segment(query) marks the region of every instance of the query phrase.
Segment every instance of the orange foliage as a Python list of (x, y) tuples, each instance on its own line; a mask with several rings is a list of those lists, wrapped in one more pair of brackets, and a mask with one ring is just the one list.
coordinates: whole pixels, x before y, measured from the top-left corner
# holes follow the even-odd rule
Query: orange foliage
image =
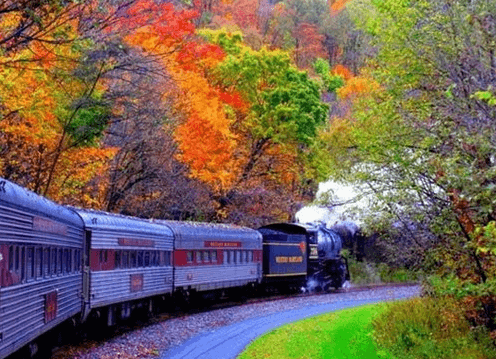
[(227, 188), (234, 181), (236, 174), (234, 170), (236, 166), (235, 153), (236, 143), (235, 138), (230, 129), (231, 121), (224, 109), (224, 102), (218, 91), (211, 87), (205, 78), (198, 73), (189, 71), (183, 71), (178, 68), (172, 75), (183, 92), (182, 102), (178, 104), (187, 117), (186, 121), (176, 129), (175, 136), (179, 146), (180, 153), (179, 158), (189, 165), (193, 176), (211, 185), (217, 191)]
[(335, 15), (343, 10), (346, 6), (346, 4), (350, 1), (348, 0), (331, 0), (329, 3), (330, 7), (330, 11), (332, 15)]
[(354, 76), (350, 70), (346, 67), (340, 64), (336, 64), (332, 70), (332, 73), (341, 77), (345, 80), (349, 80), (350, 79)]
[[(221, 192), (232, 184), (236, 178), (236, 139), (231, 130), (232, 119), (225, 109), (227, 104), (237, 111), (245, 111), (248, 107), (239, 94), (212, 87), (206, 77), (211, 69), (224, 59), (225, 53), (219, 46), (191, 41), (187, 41), (187, 35), (192, 34), (194, 29), (191, 21), (195, 12), (176, 12), (171, 4), (157, 5), (148, 1), (140, 0), (138, 9), (128, 12), (129, 17), (123, 22), (142, 24), (126, 37), (127, 41), (154, 55), (160, 55), (164, 64), (181, 93), (175, 103), (186, 119), (175, 131), (175, 138), (178, 144), (179, 159), (189, 165), (192, 176), (212, 186), (216, 192)], [(170, 16), (175, 16), (182, 19), (165, 27), (161, 22)], [(152, 11), (160, 9), (161, 15), (157, 18), (152, 17)], [(173, 45), (175, 46), (176, 52), (163, 51)], [(198, 1), (198, 6), (209, 5)], [(162, 31), (157, 31), (156, 27), (162, 27)]]
[[(104, 176), (111, 156), (115, 153), (115, 149), (88, 148), (73, 146), (73, 142), (66, 132), (65, 127), (74, 116), (69, 104), (86, 90), (86, 85), (74, 77), (64, 75), (73, 71), (80, 54), (73, 49), (71, 44), (57, 41), (57, 28), (52, 22), (53, 31), (45, 30), (43, 37), (44, 41), (33, 41), (0, 56), (0, 151), (1, 157), (0, 176), (7, 177), (37, 192), (48, 196), (53, 199), (80, 205), (89, 203), (84, 197), (84, 187), (96, 176)], [(69, 38), (77, 37), (77, 22), (72, 13), (68, 12), (63, 16), (52, 21), (64, 24), (65, 35)], [(0, 18), (0, 34), (8, 30), (12, 20), (8, 16)], [(103, 91), (104, 87), (101, 82), (93, 87), (95, 91)]]
[(354, 77), (346, 81), (345, 85), (337, 90), (337, 93), (340, 99), (348, 99), (353, 98), (359, 95), (370, 93), (376, 90), (380, 87), (378, 83), (373, 80), (369, 78), (359, 77)]

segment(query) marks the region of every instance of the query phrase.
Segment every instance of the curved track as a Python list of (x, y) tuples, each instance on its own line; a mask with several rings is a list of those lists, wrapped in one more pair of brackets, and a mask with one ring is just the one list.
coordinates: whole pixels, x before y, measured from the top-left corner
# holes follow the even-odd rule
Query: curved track
[(89, 359), (104, 358), (121, 359), (140, 358), (144, 359), (171, 358), (235, 358), (251, 340), (281, 325), (323, 313), (368, 303), (401, 299), (420, 295), (420, 287), (416, 285), (389, 285), (385, 286), (369, 286), (347, 289), (324, 294), (312, 294), (251, 299), (245, 304), (231, 302), (219, 303), (202, 310), (192, 309), (185, 313), (176, 312), (160, 315), (144, 323), (135, 323), (128, 327), (124, 325), (117, 328), (103, 338), (83, 341), (75, 345), (67, 345), (54, 352), (53, 359)]
[(163, 354), (160, 358), (166, 359), (233, 359), (237, 357), (251, 341), (264, 334), (282, 325), (314, 316), (347, 308), (384, 301), (403, 299), (420, 294), (419, 288), (411, 293), (404, 293), (396, 292), (394, 289), (389, 291), (380, 291), (368, 298), (360, 299), (347, 299), (340, 301), (330, 297), (330, 301), (326, 303), (308, 305), (298, 309), (289, 310), (249, 319), (216, 329), (207, 333), (203, 333), (193, 337), (179, 346), (172, 349)]

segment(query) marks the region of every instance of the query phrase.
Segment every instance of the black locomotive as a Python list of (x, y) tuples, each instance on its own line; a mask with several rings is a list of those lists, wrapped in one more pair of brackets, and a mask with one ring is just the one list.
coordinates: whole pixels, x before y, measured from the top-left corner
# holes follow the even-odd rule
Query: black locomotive
[(349, 277), (346, 264), (341, 256), (342, 240), (337, 233), (322, 226), (291, 224), (273, 224), (256, 230), (232, 225), (148, 220), (58, 205), (8, 181), (0, 179), (0, 359), (4, 358), (21, 348), (31, 353), (38, 351), (41, 343), (50, 342), (50, 336), (65, 325), (76, 325), (90, 318), (101, 318), (108, 325), (129, 317), (136, 308), (152, 311), (155, 306), (167, 303), (172, 307), (187, 298), (208, 295), (211, 299), (230, 293), (245, 293), (262, 286), (283, 289), (303, 288), (325, 290), (331, 287), (340, 288)]
[(321, 225), (277, 223), (262, 227), (258, 229), (263, 237), (263, 280), (269, 287), (288, 288), (303, 288), (307, 290), (327, 290), (332, 287), (341, 288), (346, 281), (350, 279), (346, 259), (341, 256), (342, 244), (342, 239), (336, 232)]

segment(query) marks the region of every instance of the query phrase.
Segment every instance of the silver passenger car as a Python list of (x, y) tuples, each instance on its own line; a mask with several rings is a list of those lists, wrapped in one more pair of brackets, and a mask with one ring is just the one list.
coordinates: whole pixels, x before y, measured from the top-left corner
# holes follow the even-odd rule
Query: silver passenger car
[(245, 286), (251, 284), (260, 283), (262, 275), (262, 237), (260, 233), (252, 229), (230, 225), (189, 222), (156, 221), (166, 226), (174, 233), (174, 290), (188, 292), (193, 290), (198, 292)]
[(108, 306), (105, 310), (108, 315), (108, 325), (113, 324), (116, 315), (122, 318), (126, 318), (130, 315), (132, 302), (143, 298), (171, 294), (173, 286), (173, 268), (172, 264), (173, 234), (168, 228), (145, 220), (90, 210), (74, 209), (83, 219), (85, 226), (85, 247), (89, 257), (84, 260), (85, 271), (83, 292), (85, 297), (84, 318), (94, 309)]
[(3, 358), (64, 321), (80, 313), (82, 284), (81, 259), (83, 244), (83, 224), (81, 218), (69, 210), (3, 179), (0, 179), (0, 358)]

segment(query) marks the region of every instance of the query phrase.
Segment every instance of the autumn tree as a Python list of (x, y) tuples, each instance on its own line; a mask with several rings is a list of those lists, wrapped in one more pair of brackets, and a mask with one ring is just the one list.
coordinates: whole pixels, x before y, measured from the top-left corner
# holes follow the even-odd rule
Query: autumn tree
[(280, 51), (269, 51), (265, 49), (254, 51), (243, 45), (239, 36), (218, 32), (202, 32), (209, 40), (221, 46), (228, 55), (225, 60), (219, 63), (213, 72), (213, 83), (225, 92), (239, 93), (248, 105), (249, 111), (235, 111), (231, 128), (237, 139), (236, 153), (239, 169), (230, 188), (224, 192), (221, 201), (227, 206), (231, 205), (245, 188), (260, 188), (276, 190), (280, 194), (280, 198), (285, 197), (285, 193), (293, 193), (293, 201), (305, 191), (305, 187), (314, 183), (310, 174), (313, 170), (310, 149), (314, 144), (318, 129), (325, 123), (327, 108), (320, 100), (320, 90), (318, 84), (309, 78), (307, 73), (297, 70), (292, 64), (288, 54)]
[(80, 31), (87, 30), (82, 20), (92, 18), (85, 23), (95, 24), (98, 18), (94, 6), (68, 2), (48, 1), (44, 2), (32, 2), (21, 8), (22, 2), (5, 2), (0, 13), (0, 31), (3, 51), (0, 55), (0, 74), (2, 78), (0, 115), (2, 163), (2, 175), (51, 198), (72, 203), (92, 204), (92, 199), (82, 191), (85, 184), (105, 169), (113, 150), (99, 148), (98, 143), (109, 117), (110, 109), (102, 97), (105, 91), (102, 75), (108, 67), (104, 62), (84, 63), (80, 61), (91, 42), (88, 35), (82, 36)]
[[(114, 111), (110, 126), (104, 139), (106, 145), (119, 148), (110, 165), (107, 189), (105, 193), (105, 210), (148, 218), (163, 218), (180, 220), (197, 219), (209, 220), (215, 215), (208, 187), (199, 181), (189, 177), (188, 167), (176, 159), (178, 146), (174, 140), (174, 131), (179, 121), (174, 112), (175, 97), (179, 94), (171, 80), (159, 62), (154, 62), (138, 52), (129, 51), (123, 58), (127, 58), (127, 66), (113, 72), (114, 80), (109, 88), (109, 95), (115, 94), (117, 98), (116, 105), (119, 111)], [(164, 96), (163, 89), (168, 89), (168, 94)]]

